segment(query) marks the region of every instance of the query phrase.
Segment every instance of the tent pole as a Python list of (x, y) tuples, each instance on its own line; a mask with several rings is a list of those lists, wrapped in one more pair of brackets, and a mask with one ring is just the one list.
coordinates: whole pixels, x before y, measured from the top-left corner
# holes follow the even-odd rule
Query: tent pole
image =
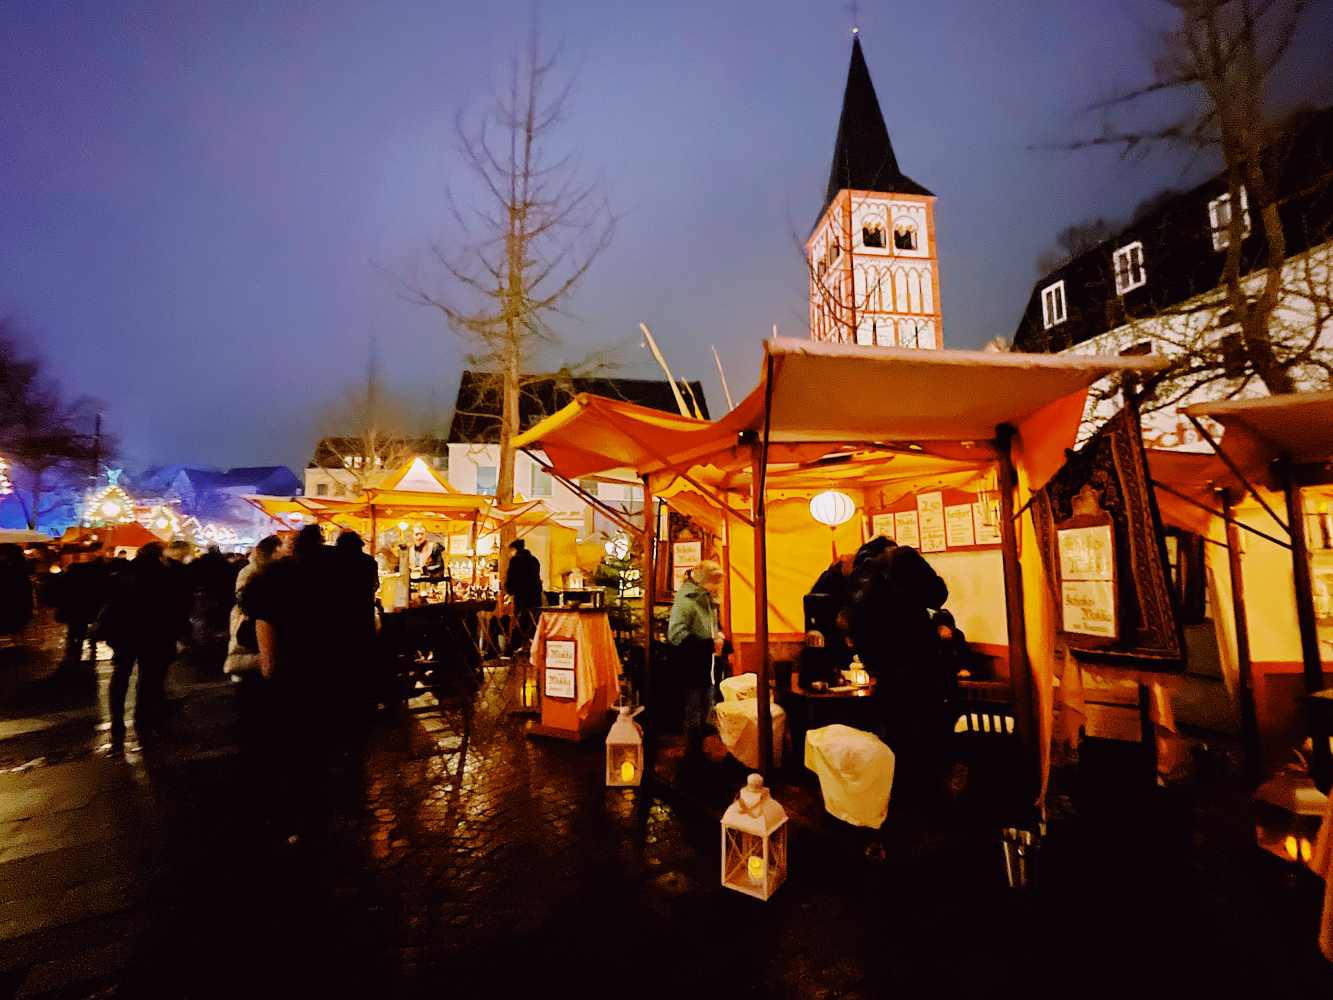
[(662, 709), (658, 693), (653, 665), (653, 613), (656, 597), (656, 539), (657, 521), (652, 486), (647, 475), (642, 477), (644, 526), (640, 535), (643, 545), (643, 557), (641, 561), (641, 588), (643, 603), (643, 628), (644, 684), (643, 699), (649, 709), (644, 718), (644, 751), (645, 755), (644, 775), (650, 782), (655, 780), (655, 763), (659, 725), (659, 714)]
[[(1007, 624), (1008, 664), (1017, 735), (1023, 750), (1025, 761), (1035, 774), (1038, 769), (1039, 754), (1036, 742), (1034, 691), (1027, 658), (1022, 583), (1019, 564), (1014, 507), (1017, 478), (1012, 459), (1011, 443), (1016, 431), (1006, 423), (996, 428), (996, 443), (1001, 511), (1000, 524)], [(1031, 790), (1035, 793), (1039, 786), (1039, 782)]]
[(1292, 527), (1283, 521), (1264, 498), (1258, 488), (1254, 486), (1220, 444), (1197, 418), (1187, 413), (1187, 417), (1200, 435), (1209, 445), (1217, 456), (1251, 493), (1256, 500), (1285, 533), (1291, 534)]
[[(1296, 606), (1302, 653), (1304, 687), (1308, 695), (1324, 689), (1323, 671), (1319, 646), (1303, 505), (1291, 461), (1282, 458), (1276, 465), (1284, 491), (1291, 542), (1291, 550)], [(1330, 749), (1327, 739), (1313, 740), (1312, 778), (1321, 790), (1328, 788), (1330, 773)]]
[(773, 757), (770, 694), (770, 658), (768, 628), (768, 609), (766, 551), (766, 478), (773, 385), (773, 356), (765, 351), (765, 394), (762, 432), (758, 441), (752, 448), (751, 503), (754, 538), (754, 563), (757, 717), (760, 769), (766, 783), (770, 781)]
[(1257, 777), (1260, 769), (1259, 746), (1252, 676), (1251, 653), (1241, 557), (1241, 536), (1234, 518), (1231, 491), (1222, 489), (1220, 496), (1226, 526), (1228, 562), (1238, 658), (1238, 694), (1242, 744), (1246, 758), (1246, 768), (1252, 779)]

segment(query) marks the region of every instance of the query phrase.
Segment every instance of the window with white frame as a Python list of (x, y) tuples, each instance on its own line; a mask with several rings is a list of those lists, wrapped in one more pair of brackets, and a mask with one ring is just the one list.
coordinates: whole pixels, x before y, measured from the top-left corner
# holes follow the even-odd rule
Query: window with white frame
[[(1211, 227), (1212, 241), (1215, 250), (1224, 250), (1229, 246), (1232, 215), (1231, 199), (1229, 193), (1209, 202), (1209, 218)], [(1242, 187), (1240, 191), (1241, 221), (1242, 238), (1247, 237), (1251, 230), (1246, 189)]]
[(1044, 328), (1049, 329), (1064, 322), (1066, 317), (1065, 282), (1061, 280), (1046, 287), (1042, 292), (1042, 304)]
[(1116, 290), (1118, 295), (1123, 295), (1136, 288), (1143, 286), (1146, 282), (1146, 270), (1144, 262), (1144, 252), (1142, 243), (1136, 241), (1116, 250), (1113, 257)]
[(549, 498), (552, 494), (552, 479), (548, 472), (538, 466), (534, 465), (532, 471), (530, 496), (534, 498)]
[(477, 495), (494, 496), (496, 492), (498, 480), (497, 467), (493, 466), (478, 466), (476, 472)]

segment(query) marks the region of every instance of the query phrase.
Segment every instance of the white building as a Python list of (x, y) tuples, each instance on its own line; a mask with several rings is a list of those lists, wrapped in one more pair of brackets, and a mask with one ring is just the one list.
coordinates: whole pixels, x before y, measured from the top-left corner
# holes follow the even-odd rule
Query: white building
[[(1194, 428), (1177, 410), (1193, 402), (1268, 394), (1246, 363), (1239, 324), (1233, 320), (1222, 280), (1231, 235), (1233, 206), (1222, 174), (1189, 191), (1163, 201), (1117, 235), (1044, 276), (1035, 286), (1013, 341), (1016, 350), (1088, 354), (1150, 353), (1201, 359), (1156, 395), (1163, 407), (1143, 417), (1145, 444), (1151, 448), (1207, 450)], [(1283, 144), (1267, 150), (1286, 246), (1279, 301), (1269, 325), (1279, 359), (1288, 363), (1299, 389), (1327, 388), (1333, 343), (1333, 108), (1308, 115)], [(1239, 195), (1242, 288), (1256, 296), (1265, 283), (1267, 247), (1247, 191)], [(1101, 385), (1094, 388), (1085, 417), (1084, 437), (1116, 411), (1120, 402)]]

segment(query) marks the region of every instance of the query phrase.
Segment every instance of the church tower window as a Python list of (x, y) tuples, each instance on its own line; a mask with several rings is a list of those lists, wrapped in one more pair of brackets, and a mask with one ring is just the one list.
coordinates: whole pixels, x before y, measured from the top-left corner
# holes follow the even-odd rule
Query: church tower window
[(879, 221), (870, 221), (865, 224), (862, 231), (862, 241), (864, 246), (870, 248), (884, 248), (885, 242), (884, 227)]
[(894, 232), (894, 249), (914, 251), (919, 249), (916, 223), (909, 220), (899, 220), (895, 223)]

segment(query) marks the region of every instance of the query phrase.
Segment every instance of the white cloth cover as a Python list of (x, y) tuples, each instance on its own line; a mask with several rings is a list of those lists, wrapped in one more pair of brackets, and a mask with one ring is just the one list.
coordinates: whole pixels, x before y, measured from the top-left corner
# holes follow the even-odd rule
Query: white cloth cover
[(805, 766), (816, 773), (819, 779), (825, 807), (829, 814), (852, 825), (873, 828), (881, 827), (886, 818), (894, 773), (895, 757), (891, 749), (873, 734), (835, 723), (806, 733)]
[(755, 673), (744, 673), (738, 675), (730, 676), (721, 680), (719, 685), (724, 702), (735, 702), (747, 699), (755, 699), (757, 690), (757, 678)]
[[(752, 697), (741, 701), (725, 701), (715, 706), (717, 731), (727, 751), (750, 768), (760, 768), (757, 724), (758, 700)], [(770, 703), (773, 738), (773, 754), (775, 767), (781, 764), (786, 727), (786, 714), (783, 708), (775, 703)]]

